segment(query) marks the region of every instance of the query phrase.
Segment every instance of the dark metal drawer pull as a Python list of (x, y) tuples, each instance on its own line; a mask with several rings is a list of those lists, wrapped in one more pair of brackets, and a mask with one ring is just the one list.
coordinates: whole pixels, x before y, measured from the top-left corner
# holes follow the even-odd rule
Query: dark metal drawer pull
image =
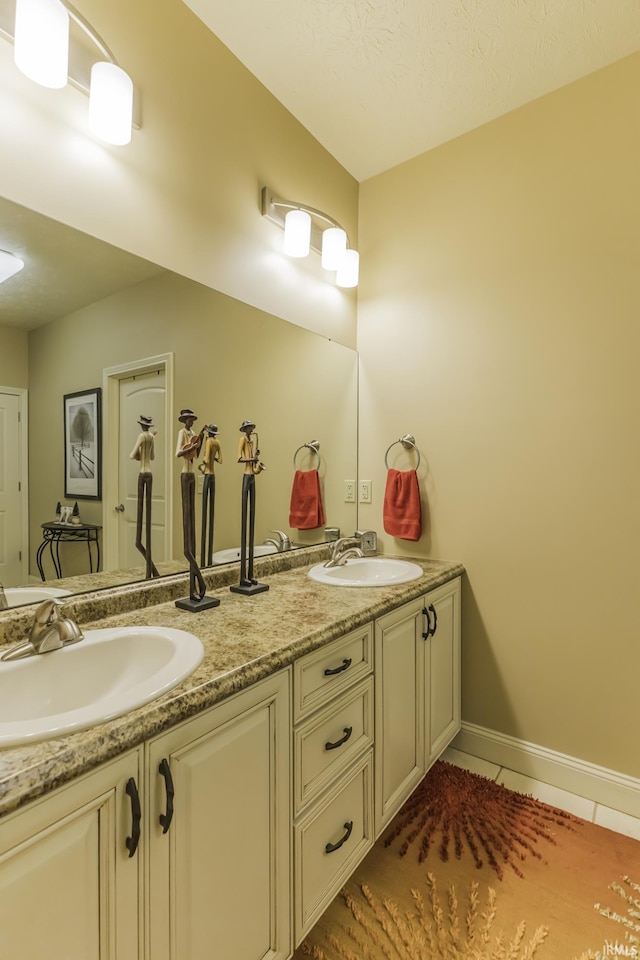
[(330, 676), (338, 674), (348, 669), (352, 662), (352, 658), (345, 658), (340, 666), (332, 669), (328, 668), (324, 670), (324, 676)]
[(334, 852), (340, 848), (350, 837), (353, 827), (353, 821), (349, 821), (344, 824), (345, 834), (336, 844), (327, 843), (325, 847), (325, 852), (328, 853)]
[[(422, 611), (427, 620), (427, 627), (426, 632), (422, 634), (424, 640), (436, 634), (438, 620), (437, 616), (437, 612), (433, 604), (430, 604), (428, 608), (424, 607)], [(431, 621), (431, 614), (433, 614), (433, 625)]]
[(141, 809), (139, 796), (135, 779), (133, 777), (128, 780), (125, 790), (131, 801), (131, 813), (132, 821), (131, 836), (126, 838), (126, 846), (129, 852), (129, 858), (133, 857), (137, 850), (140, 838)]
[(325, 750), (331, 750), (335, 749), (339, 747), (348, 741), (352, 733), (353, 728), (351, 726), (343, 728), (344, 736), (336, 742), (327, 742), (325, 745)]
[(168, 760), (165, 758), (160, 762), (158, 770), (165, 780), (166, 804), (166, 813), (159, 816), (159, 822), (163, 829), (163, 834), (166, 834), (169, 829), (174, 813), (174, 787), (172, 777)]

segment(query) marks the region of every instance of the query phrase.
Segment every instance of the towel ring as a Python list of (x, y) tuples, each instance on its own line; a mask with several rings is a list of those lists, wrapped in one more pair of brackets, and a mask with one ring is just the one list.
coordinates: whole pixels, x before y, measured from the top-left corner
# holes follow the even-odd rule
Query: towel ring
[(385, 466), (387, 470), (389, 469), (388, 460), (388, 455), (393, 446), (399, 443), (402, 444), (406, 450), (413, 449), (417, 452), (418, 461), (415, 469), (417, 470), (420, 465), (421, 457), (420, 452), (416, 444), (415, 439), (412, 435), (407, 434), (390, 444), (385, 454)]
[(320, 446), (320, 442), (316, 440), (310, 442), (302, 444), (294, 453), (293, 462), (294, 469), (296, 469), (296, 457), (300, 451), (306, 448), (310, 450), (317, 456), (318, 460), (318, 468), (320, 467), (321, 461), (319, 451)]

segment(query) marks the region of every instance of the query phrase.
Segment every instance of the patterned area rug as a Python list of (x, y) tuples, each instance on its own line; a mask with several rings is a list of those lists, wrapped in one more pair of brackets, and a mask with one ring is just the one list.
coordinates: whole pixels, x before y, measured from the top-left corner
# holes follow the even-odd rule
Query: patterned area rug
[(640, 957), (640, 843), (512, 791), (492, 781), (443, 762), (436, 763), (295, 954), (294, 960), (475, 960), (602, 960), (609, 957)]

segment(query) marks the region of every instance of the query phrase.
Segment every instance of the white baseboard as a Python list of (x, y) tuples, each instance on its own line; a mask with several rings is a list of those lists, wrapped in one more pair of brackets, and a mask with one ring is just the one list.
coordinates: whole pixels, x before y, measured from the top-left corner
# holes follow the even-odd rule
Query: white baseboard
[(617, 772), (492, 730), (464, 722), (460, 731), (452, 743), (453, 748), (586, 798), (592, 801), (636, 817), (640, 817), (640, 780)]

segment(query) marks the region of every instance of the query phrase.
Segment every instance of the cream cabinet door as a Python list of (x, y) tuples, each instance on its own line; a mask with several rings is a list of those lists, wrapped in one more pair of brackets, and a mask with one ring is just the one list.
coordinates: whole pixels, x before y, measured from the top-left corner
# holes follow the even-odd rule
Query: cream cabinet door
[(148, 747), (149, 794), (151, 802), (149, 857), (149, 956), (155, 960), (283, 960), (290, 955), (291, 935), (290, 900), (290, 721), (289, 672), (284, 672), (259, 683), (152, 741)]
[(460, 680), (461, 676), (460, 653), (460, 580), (456, 579), (429, 593), (425, 598), (423, 639), (426, 645), (425, 654), (425, 678), (426, 700), (425, 709), (426, 731), (426, 770), (433, 764), (459, 731), (461, 722)]
[(382, 830), (422, 778), (424, 771), (425, 740), (424, 679), (424, 663), (425, 651), (422, 636), (424, 599), (419, 598), (384, 616), (375, 622), (375, 810), (376, 836)]
[(139, 851), (130, 857), (126, 842), (132, 847), (132, 808), (138, 783), (138, 751), (128, 754), (0, 820), (0, 957), (7, 960), (142, 960), (141, 939), (140, 881), (142, 874)]
[(375, 622), (375, 799), (376, 833), (377, 837), (419, 782), (426, 771), (451, 741), (460, 728), (460, 580), (456, 579), (401, 607)]

